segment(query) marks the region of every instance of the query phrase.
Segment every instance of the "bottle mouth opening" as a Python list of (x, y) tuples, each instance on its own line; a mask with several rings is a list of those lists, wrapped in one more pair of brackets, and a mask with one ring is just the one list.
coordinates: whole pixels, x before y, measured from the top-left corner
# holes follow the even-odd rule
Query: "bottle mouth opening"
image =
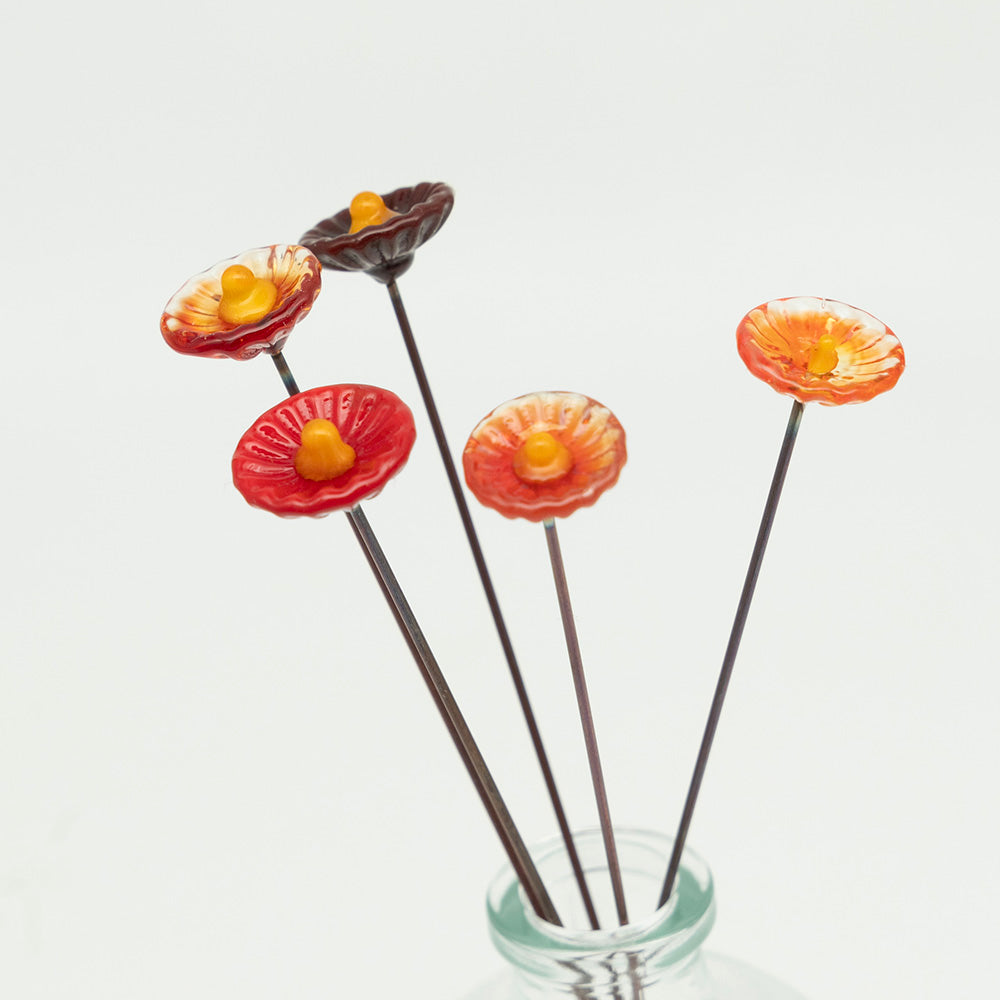
[(619, 927), (601, 831), (595, 827), (573, 835), (601, 929), (593, 930), (562, 837), (556, 837), (531, 847), (530, 852), (563, 924), (556, 926), (536, 916), (512, 869), (507, 865), (496, 877), (488, 890), (487, 905), (491, 934), (497, 948), (508, 958), (517, 962), (519, 954), (552, 952), (591, 955), (655, 943), (661, 952), (670, 952), (674, 961), (697, 948), (714, 923), (714, 893), (711, 873), (703, 860), (687, 848), (683, 851), (680, 871), (670, 898), (664, 906), (657, 907), (674, 840), (670, 836), (635, 828), (616, 829), (615, 837), (630, 922)]

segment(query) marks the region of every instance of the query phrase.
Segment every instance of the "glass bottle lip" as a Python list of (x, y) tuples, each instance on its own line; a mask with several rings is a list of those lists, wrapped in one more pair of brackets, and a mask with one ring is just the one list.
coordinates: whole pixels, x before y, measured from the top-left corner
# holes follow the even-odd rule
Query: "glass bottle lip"
[[(487, 892), (487, 910), (491, 936), (500, 953), (516, 964), (530, 962), (541, 954), (596, 956), (612, 951), (645, 949), (654, 946), (660, 962), (678, 962), (696, 950), (711, 930), (715, 918), (714, 885), (709, 868), (696, 853), (685, 847), (675, 888), (668, 902), (655, 910), (675, 838), (639, 828), (616, 828), (615, 837), (632, 919), (624, 926), (614, 926), (614, 910), (597, 904), (604, 926), (596, 931), (568, 916), (579, 907), (580, 893), (559, 835), (529, 848), (531, 854), (563, 920), (571, 926), (555, 926), (536, 916), (509, 864), (493, 880)], [(595, 828), (573, 834), (592, 894), (597, 894), (603, 883), (609, 881), (601, 831)]]

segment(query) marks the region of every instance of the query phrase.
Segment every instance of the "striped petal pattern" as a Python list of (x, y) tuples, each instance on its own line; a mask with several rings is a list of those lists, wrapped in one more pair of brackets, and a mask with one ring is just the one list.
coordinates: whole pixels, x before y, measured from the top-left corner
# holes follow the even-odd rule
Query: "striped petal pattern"
[(317, 224), (302, 237), (301, 243), (315, 253), (324, 267), (340, 271), (365, 271), (382, 283), (388, 283), (406, 271), (411, 264), (415, 250), (434, 235), (446, 221), (453, 207), (454, 197), (452, 189), (445, 184), (424, 182), (411, 187), (399, 188), (382, 197), (387, 207), (399, 215), (380, 225), (367, 227), (353, 234), (349, 232), (351, 223), (350, 210), (346, 208)]
[[(568, 392), (539, 392), (517, 398), (498, 407), (476, 426), (464, 450), (463, 461), (466, 483), (479, 501), (509, 518), (523, 518), (536, 522), (555, 517), (565, 517), (581, 507), (593, 505), (601, 494), (616, 483), (627, 457), (624, 430), (612, 412), (606, 407), (587, 396)], [(567, 475), (551, 482), (529, 483), (519, 478), (514, 471), (514, 457), (528, 436), (545, 431), (570, 450), (573, 463)]]
[[(266, 412), (243, 434), (232, 459), (233, 483), (250, 504), (282, 516), (322, 516), (333, 511), (348, 509), (376, 495), (405, 464), (416, 437), (412, 412), (390, 391), (367, 385), (343, 384), (312, 389), (291, 397)], [(321, 417), (335, 424), (343, 440), (356, 451), (355, 465), (341, 476), (320, 482), (301, 477), (293, 465), (305, 423)]]
[[(262, 352), (273, 354), (281, 350), (294, 325), (307, 315), (321, 287), (321, 268), (318, 260), (307, 248), (295, 245), (274, 245), (255, 249), (221, 262), (188, 280), (171, 298), (162, 314), (160, 326), (163, 337), (174, 350), (186, 354), (247, 360)], [(247, 266), (258, 278), (265, 278), (276, 284), (278, 295), (274, 308), (263, 318), (253, 323), (234, 325), (222, 321), (219, 316), (219, 304), (222, 296), (221, 275), (233, 263)]]
[[(790, 395), (804, 403), (814, 401), (827, 405), (863, 402), (890, 389), (895, 385), (905, 366), (903, 349), (896, 335), (875, 317), (853, 306), (827, 299), (811, 297), (776, 299), (754, 308), (743, 318), (737, 330), (737, 343), (740, 356), (750, 371), (782, 394)], [(809, 372), (809, 361), (820, 337), (830, 336), (837, 353), (836, 366), (825, 375)]]

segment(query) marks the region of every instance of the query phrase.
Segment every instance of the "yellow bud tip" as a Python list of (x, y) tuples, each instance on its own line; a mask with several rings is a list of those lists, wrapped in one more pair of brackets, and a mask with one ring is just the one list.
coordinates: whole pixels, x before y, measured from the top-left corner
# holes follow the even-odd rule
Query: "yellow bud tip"
[(818, 340), (812, 350), (808, 359), (807, 368), (810, 373), (819, 376), (828, 374), (836, 368), (839, 360), (834, 337), (828, 333), (824, 333)]
[(268, 279), (256, 277), (249, 267), (238, 264), (226, 268), (220, 277), (222, 294), (219, 305), (218, 315), (226, 324), (241, 325), (257, 322), (269, 314), (274, 308), (278, 294), (276, 285)]
[(294, 466), (299, 476), (312, 481), (323, 481), (333, 479), (343, 474), (354, 466), (356, 458), (355, 450), (342, 439), (336, 426), (329, 420), (318, 418), (309, 421), (303, 426), (301, 437), (301, 445), (295, 456)]
[(349, 232), (353, 234), (367, 227), (382, 224), (401, 214), (388, 208), (381, 197), (374, 192), (366, 191), (358, 194), (352, 201), (350, 207), (351, 224)]
[(528, 436), (515, 454), (513, 461), (514, 471), (518, 478), (529, 483), (541, 483), (554, 481), (567, 474), (573, 465), (572, 453), (549, 432), (537, 432)]

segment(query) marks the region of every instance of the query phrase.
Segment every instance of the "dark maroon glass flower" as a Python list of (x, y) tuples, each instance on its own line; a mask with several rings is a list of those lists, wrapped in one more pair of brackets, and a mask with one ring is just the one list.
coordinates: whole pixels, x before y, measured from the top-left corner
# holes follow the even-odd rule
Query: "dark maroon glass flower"
[(364, 271), (386, 285), (410, 268), (415, 250), (434, 235), (445, 222), (453, 206), (454, 196), (452, 189), (446, 184), (424, 182), (412, 187), (399, 188), (380, 197), (391, 216), (384, 221), (352, 230), (351, 208), (346, 208), (317, 224), (302, 237), (301, 243), (315, 253), (324, 267), (342, 271)]

